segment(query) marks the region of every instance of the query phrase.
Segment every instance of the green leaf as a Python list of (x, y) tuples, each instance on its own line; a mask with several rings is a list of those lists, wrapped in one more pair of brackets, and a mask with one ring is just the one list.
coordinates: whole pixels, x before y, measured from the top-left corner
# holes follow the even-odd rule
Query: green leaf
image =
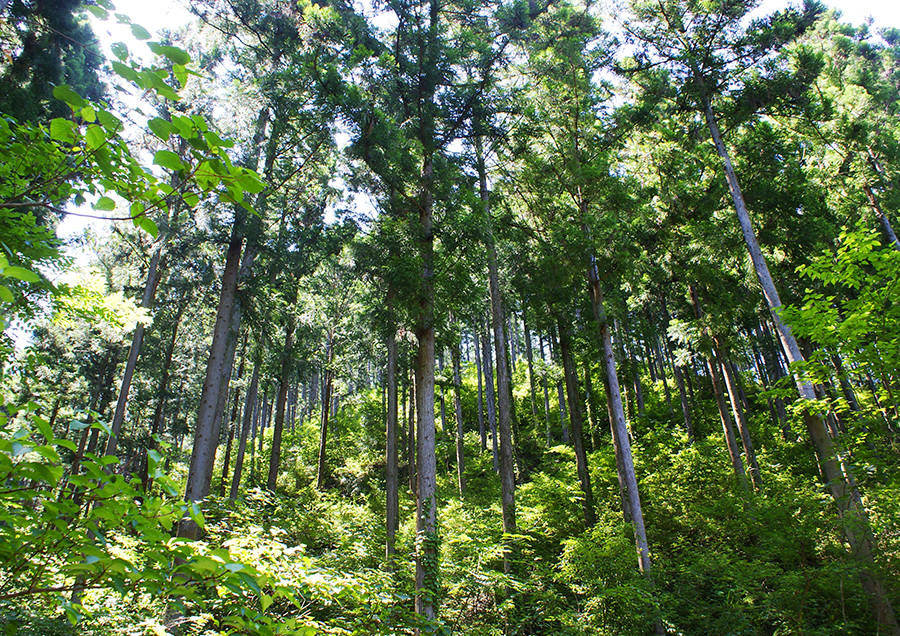
[(179, 115), (172, 115), (172, 122), (178, 130), (179, 134), (184, 138), (189, 139), (197, 133), (194, 129), (194, 122), (189, 118)]
[(74, 109), (78, 109), (87, 105), (86, 101), (68, 85), (63, 84), (55, 87), (52, 92), (54, 97), (64, 102)]
[(104, 20), (109, 18), (108, 11), (103, 8), (99, 6), (93, 5), (87, 5), (85, 8), (95, 16), (99, 19)]
[(53, 118), (50, 123), (50, 135), (51, 139), (62, 142), (73, 143), (75, 142), (75, 125), (72, 121), (62, 118)]
[(62, 461), (57, 451), (51, 446), (47, 445), (34, 447), (34, 451), (49, 461), (55, 463)]
[(85, 134), (85, 140), (88, 147), (92, 150), (96, 150), (106, 143), (107, 139), (101, 126), (93, 124), (87, 127)]
[(191, 60), (190, 55), (182, 49), (174, 46), (164, 45), (154, 42), (147, 44), (151, 50), (158, 55), (164, 56), (175, 64), (187, 65)]
[(192, 208), (199, 204), (199, 197), (196, 193), (190, 192), (185, 192), (182, 197), (186, 205)]
[(117, 58), (123, 62), (127, 60), (129, 56), (129, 52), (127, 47), (123, 42), (117, 42), (110, 45), (110, 50)]
[(133, 83), (140, 84), (140, 78), (138, 73), (133, 68), (118, 61), (113, 61), (111, 65), (114, 72), (123, 78)]
[(131, 24), (131, 30), (134, 37), (139, 40), (148, 40), (151, 36), (150, 32), (140, 25), (136, 24)]
[(41, 434), (47, 442), (52, 442), (54, 438), (49, 422), (43, 418), (37, 415), (33, 416), (33, 421)]
[(122, 129), (122, 122), (116, 117), (107, 111), (105, 110), (99, 110), (97, 113), (98, 118), (102, 126), (111, 133), (114, 133)]
[(255, 172), (247, 170), (238, 174), (237, 181), (238, 185), (246, 192), (257, 193), (261, 191), (265, 188), (265, 184)]
[(185, 166), (180, 157), (174, 152), (167, 150), (160, 150), (155, 153), (153, 163), (167, 169), (178, 171), (185, 169)]
[(11, 291), (6, 287), (0, 284), (0, 300), (11, 303), (14, 301), (14, 297)]
[(155, 135), (164, 141), (168, 141), (170, 135), (174, 132), (175, 128), (171, 122), (161, 118), (154, 118), (148, 121), (148, 126)]
[(15, 278), (24, 282), (35, 283), (39, 282), (40, 278), (35, 272), (20, 266), (9, 266), (3, 269), (2, 274), (5, 276)]
[(114, 200), (106, 196), (101, 196), (94, 205), (93, 209), (100, 211), (111, 211), (115, 210), (115, 204)]
[(185, 66), (181, 64), (174, 64), (173, 67), (173, 74), (179, 83), (182, 88), (186, 85), (188, 77), (188, 73)]
[(86, 106), (81, 109), (81, 117), (85, 122), (92, 123), (96, 121), (96, 113), (94, 109), (90, 106)]
[(134, 225), (151, 235), (154, 239), (158, 237), (159, 230), (155, 222), (147, 216), (138, 216), (133, 218)]

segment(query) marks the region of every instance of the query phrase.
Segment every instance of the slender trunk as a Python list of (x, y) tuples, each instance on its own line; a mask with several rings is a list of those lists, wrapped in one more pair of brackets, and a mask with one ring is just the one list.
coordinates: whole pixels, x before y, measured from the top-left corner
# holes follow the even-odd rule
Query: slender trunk
[(324, 372), (324, 380), (322, 398), (319, 447), (316, 488), (321, 491), (325, 486), (326, 469), (326, 455), (329, 415), (331, 410), (333, 377), (332, 365), (334, 352), (334, 332), (329, 332), (327, 336), (326, 362)]
[(458, 492), (463, 499), (465, 488), (464, 463), (464, 444), (463, 415), (461, 401), (461, 383), (460, 354), (458, 345), (453, 347), (451, 354), (452, 356), (454, 388), (454, 404), (456, 424), (456, 451)]
[(588, 466), (583, 441), (583, 427), (577, 376), (569, 342), (570, 337), (568, 327), (563, 324), (562, 318), (557, 318), (558, 325), (560, 354), (563, 366), (569, 406), (569, 421), (571, 429), (571, 437), (575, 451), (577, 472), (583, 496), (582, 503), (583, 513), (586, 526), (591, 527), (596, 524), (596, 516)]
[(658, 375), (659, 379), (662, 383), (668, 412), (670, 417), (674, 417), (674, 410), (672, 404), (671, 394), (665, 371), (665, 360), (659, 343), (659, 339), (657, 335), (654, 335), (653, 345), (655, 357), (658, 365)]
[[(546, 366), (544, 366), (544, 371), (541, 377), (544, 401), (545, 423), (545, 427), (546, 447), (550, 447), (552, 443), (550, 409), (549, 391), (546, 370)], [(541, 361), (545, 363), (544, 354), (544, 345), (542, 336), (539, 336), (539, 342), (541, 349)]]
[(487, 446), (486, 441), (486, 432), (484, 416), (484, 399), (482, 379), (483, 373), (478, 332), (477, 327), (473, 332), (475, 359), (477, 382), (477, 414), (480, 442), (482, 452), (486, 450)]
[[(228, 435), (222, 469), (220, 484), (220, 496), (224, 496), (227, 477), (229, 470), (231, 456), (237, 423), (237, 418), (239, 405), (240, 393), (239, 389), (233, 389), (233, 403), (228, 426)], [(247, 335), (245, 335), (240, 358), (241, 360), (238, 369), (238, 382), (243, 376), (246, 359), (246, 347)]]
[[(395, 543), (396, 534), (399, 524), (399, 485), (398, 462), (398, 409), (397, 390), (398, 344), (396, 334), (396, 330), (392, 327), (387, 339), (387, 364), (385, 381), (387, 390), (386, 420), (386, 557), (389, 567), (396, 552)], [(388, 293), (389, 314), (392, 307), (392, 294)]]
[[(167, 346), (159, 385), (157, 392), (157, 401), (152, 418), (149, 447), (154, 450), (158, 447), (156, 439), (162, 432), (163, 415), (168, 395), (168, 386), (171, 370), (171, 365), (179, 328), (184, 311), (188, 303), (188, 295), (182, 295), (173, 320), (172, 333)], [(145, 493), (150, 488), (149, 466), (145, 458), (141, 472), (141, 479)]]
[(534, 426), (537, 426), (538, 420), (538, 415), (536, 402), (533, 361), (533, 354), (531, 333), (526, 320), (524, 308), (523, 311), (523, 326), (525, 342), (525, 349), (527, 364), (529, 387), (529, 394), (532, 411), (532, 421)]
[(253, 413), (256, 409), (258, 391), (260, 359), (257, 351), (257, 356), (245, 399), (240, 438), (236, 455), (234, 471), (229, 494), (229, 500), (234, 501), (237, 496), (242, 474), (243, 464), (250, 431), (253, 421)]
[(597, 450), (601, 447), (599, 424), (595, 406), (593, 384), (589, 362), (586, 357), (583, 361), (583, 368), (585, 392), (585, 401), (587, 413), (587, 419), (592, 450)]
[[(804, 422), (818, 458), (825, 479), (845, 524), (844, 531), (850, 545), (852, 554), (867, 564), (873, 561), (876, 548), (870, 524), (852, 476), (837, 455), (832, 440), (826, 430), (823, 418), (808, 408), (803, 411)], [(780, 340), (790, 364), (804, 361), (795, 337), (787, 324), (783, 322), (779, 313), (782, 303), (761, 250), (729, 155), (720, 134), (710, 100), (706, 98), (704, 102), (705, 115), (711, 136), (721, 160), (745, 242)], [(900, 635), (900, 627), (884, 585), (866, 565), (860, 572), (861, 583), (868, 595), (876, 621), (890, 634)], [(800, 399), (815, 403), (816, 397), (812, 384), (795, 373), (794, 377)]]
[(590, 284), (592, 305), (598, 333), (603, 353), (604, 365), (608, 390), (609, 410), (613, 420), (612, 424), (613, 440), (617, 448), (617, 467), (625, 492), (625, 498), (629, 501), (630, 519), (626, 517), (633, 525), (638, 556), (639, 568), (649, 577), (651, 566), (650, 554), (649, 550), (630, 443), (616, 370), (615, 356), (610, 335), (608, 319), (603, 304), (603, 297), (596, 263), (592, 256), (589, 264), (588, 277)]
[[(496, 358), (499, 438), (499, 467), (501, 482), (501, 498), (503, 531), (508, 534), (516, 534), (515, 489), (515, 480), (513, 456), (512, 417), (512, 399), (511, 380), (506, 347), (507, 339), (505, 331), (505, 315), (499, 280), (499, 269), (492, 228), (492, 220), (482, 146), (482, 139), (479, 134), (475, 139), (476, 161), (479, 178), (479, 187), (485, 233), (485, 246), (487, 251), (490, 304)], [(504, 560), (505, 569), (509, 572), (509, 561)]]
[(845, 371), (839, 354), (832, 352), (830, 359), (835, 370), (843, 395), (849, 406), (850, 410), (856, 412), (860, 411), (860, 407), (853, 389), (848, 379), (847, 373)]
[(220, 496), (224, 496), (227, 478), (229, 471), (233, 446), (237, 425), (237, 416), (239, 407), (240, 391), (236, 388), (232, 390), (234, 396), (229, 425), (228, 435), (222, 467), (219, 491)]
[(492, 354), (490, 348), (490, 334), (482, 334), (482, 359), (484, 367), (485, 387), (487, 407), (487, 417), (492, 440), (492, 455), (494, 471), (499, 473), (499, 463), (497, 437), (497, 426), (496, 419), (493, 365)]
[[(216, 426), (220, 393), (230, 363), (226, 358), (229, 348), (229, 340), (234, 311), (243, 238), (236, 224), (228, 248), (212, 342), (207, 365), (206, 376), (201, 394), (197, 425), (195, 431), (193, 447), (184, 500), (197, 503), (208, 495), (211, 478), (211, 471), (217, 440)], [(199, 529), (191, 519), (184, 519), (180, 525), (179, 536), (196, 538)]]
[(411, 379), (409, 396), (410, 400), (410, 407), (408, 411), (407, 437), (408, 484), (411, 493), (415, 494), (417, 481), (416, 468), (416, 429), (418, 401), (416, 395), (417, 389), (415, 377), (415, 373), (413, 371)]
[[(111, 432), (106, 445), (105, 455), (115, 455), (116, 451), (118, 438), (125, 418), (129, 392), (145, 332), (145, 327), (143, 323), (136, 324), (120, 387), (111, 427)], [(146, 309), (151, 309), (161, 276), (161, 270), (164, 266), (164, 239), (161, 239), (150, 260), (147, 276), (140, 307)]]
[(288, 317), (286, 327), (284, 349), (282, 355), (282, 364), (279, 388), (277, 399), (272, 441), (269, 470), (267, 478), (267, 490), (275, 491), (280, 464), (282, 437), (284, 425), (286, 404), (291, 371), (291, 355), (293, 347), (293, 336), (295, 325), (292, 317)]
[(762, 484), (760, 471), (749, 430), (749, 426), (738, 393), (736, 380), (730, 362), (725, 354), (726, 350), (719, 339), (715, 337), (714, 342), (716, 343), (715, 354), (718, 359), (723, 372), (726, 386), (732, 408), (732, 413), (737, 424), (742, 443), (744, 454), (750, 474), (751, 481), (755, 489), (759, 490)]
[(870, 186), (866, 184), (863, 189), (870, 204), (878, 220), (885, 238), (894, 249), (900, 250), (900, 243), (894, 231), (888, 215), (882, 209)]
[[(417, 428), (416, 463), (417, 481), (416, 498), (416, 613), (429, 621), (436, 617), (439, 586), (436, 479), (436, 456), (434, 410), (435, 366), (433, 212), (433, 153), (428, 151), (423, 165), (421, 203), (419, 211), (418, 249), (422, 264), (416, 331), (418, 346), (416, 365)], [(431, 27), (437, 29), (437, 1), (432, 0)]]
[[(735, 475), (740, 485), (745, 488), (747, 487), (746, 474), (738, 447), (730, 414), (726, 406), (718, 362), (714, 356), (714, 350), (711, 346), (706, 348), (705, 355), (705, 360), (710, 379), (715, 402), (722, 426), (727, 449)], [(702, 318), (703, 312), (696, 289), (693, 285), (689, 285), (690, 301), (697, 321)], [(703, 327), (702, 331), (704, 338), (708, 336), (707, 328)]]

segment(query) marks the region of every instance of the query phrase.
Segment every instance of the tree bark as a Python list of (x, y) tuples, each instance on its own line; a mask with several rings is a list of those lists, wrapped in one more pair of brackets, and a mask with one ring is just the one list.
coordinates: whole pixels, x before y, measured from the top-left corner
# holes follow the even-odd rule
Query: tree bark
[[(150, 449), (156, 449), (157, 445), (154, 438), (162, 433), (163, 414), (168, 395), (168, 386), (171, 370), (171, 364), (179, 328), (184, 311), (188, 303), (188, 295), (182, 295), (179, 302), (173, 322), (172, 333), (167, 346), (159, 385), (157, 392), (157, 400), (151, 425), (150, 438)], [(150, 488), (150, 482), (148, 472), (149, 466), (145, 458), (141, 473), (142, 484), (145, 492)]]
[[(397, 390), (398, 346), (396, 330), (392, 328), (387, 338), (387, 360), (385, 381), (387, 390), (386, 420), (386, 558), (389, 567), (392, 567), (392, 558), (396, 554), (395, 539), (399, 523), (399, 482), (398, 459), (398, 409)], [(391, 301), (389, 296), (388, 306), (390, 311)]]
[[(826, 430), (823, 418), (808, 408), (802, 413), (808, 434), (813, 444), (825, 479), (845, 524), (844, 531), (850, 545), (852, 554), (865, 564), (860, 573), (861, 583), (868, 595), (876, 621), (889, 634), (900, 635), (900, 626), (883, 583), (873, 574), (868, 565), (873, 561), (876, 548), (870, 524), (852, 476), (842, 463)], [(782, 303), (759, 245), (740, 186), (726, 147), (721, 137), (710, 99), (706, 96), (703, 105), (709, 130), (723, 167), (744, 239), (772, 318), (789, 363), (804, 362), (796, 339), (787, 324), (783, 322), (779, 313)], [(817, 400), (810, 382), (793, 372), (800, 399), (813, 403)]]
[(229, 500), (234, 501), (237, 496), (241, 479), (244, 459), (250, 431), (253, 421), (253, 413), (256, 408), (259, 378), (259, 352), (257, 352), (250, 383), (247, 390), (244, 406), (240, 438), (236, 455), (234, 471), (229, 494)]
[[(134, 332), (120, 387), (111, 427), (111, 432), (106, 445), (105, 455), (115, 455), (118, 439), (125, 416), (130, 388), (142, 344), (145, 328), (142, 323), (137, 323)], [(161, 270), (164, 265), (164, 239), (160, 239), (160, 243), (152, 255), (148, 269), (147, 278), (141, 301), (140, 308), (151, 309), (161, 277)]]
[(593, 310), (603, 354), (608, 396), (609, 411), (612, 416), (612, 425), (613, 441), (617, 448), (617, 467), (625, 492), (625, 497), (629, 503), (631, 518), (626, 517), (626, 521), (630, 521), (634, 528), (639, 567), (644, 574), (650, 575), (651, 563), (649, 550), (628, 432), (616, 370), (615, 354), (610, 336), (609, 325), (603, 302), (603, 296), (595, 260), (591, 256), (588, 272)]
[(744, 454), (750, 474), (751, 481), (755, 489), (759, 490), (762, 484), (760, 471), (749, 430), (749, 424), (746, 419), (738, 393), (737, 384), (730, 362), (725, 354), (726, 349), (716, 337), (715, 353), (723, 372), (726, 386), (732, 408), (732, 413), (737, 424), (742, 443)]
[(538, 415), (536, 402), (533, 360), (533, 353), (531, 333), (526, 320), (525, 310), (523, 308), (523, 326), (525, 342), (525, 350), (527, 363), (529, 386), (529, 393), (533, 419), (532, 420), (534, 426), (537, 426), (538, 420)]
[(417, 391), (415, 370), (411, 374), (410, 395), (410, 407), (408, 412), (407, 443), (408, 481), (409, 488), (411, 493), (415, 494), (416, 490), (417, 477), (416, 470), (416, 434), (418, 401), (416, 395)]
[(569, 330), (559, 316), (557, 320), (559, 336), (560, 354), (564, 370), (564, 374), (569, 406), (569, 422), (571, 430), (571, 438), (574, 447), (576, 459), (576, 467), (580, 485), (583, 495), (582, 504), (584, 520), (587, 527), (592, 527), (596, 522), (596, 515), (586, 455), (583, 443), (583, 426), (578, 387), (577, 375), (571, 352)]
[[(231, 456), (233, 448), (233, 443), (237, 426), (237, 419), (240, 395), (239, 389), (233, 389), (233, 403), (228, 428), (228, 436), (222, 468), (220, 484), (220, 495), (224, 496), (227, 477), (229, 470)], [(241, 359), (238, 369), (238, 382), (243, 377), (247, 354), (246, 349), (247, 335), (245, 334), (242, 350)]]
[(464, 498), (465, 486), (464, 455), (464, 444), (463, 415), (461, 401), (461, 381), (460, 358), (459, 346), (455, 345), (451, 351), (453, 368), (454, 394), (454, 405), (456, 425), (456, 447), (457, 475), (458, 489), (460, 498)]
[(477, 382), (477, 414), (480, 442), (482, 452), (486, 450), (487, 446), (486, 441), (486, 432), (484, 416), (484, 397), (482, 379), (483, 374), (482, 359), (480, 351), (479, 331), (476, 327), (473, 332), (475, 358)]
[(320, 436), (318, 456), (317, 477), (316, 488), (321, 491), (325, 486), (326, 469), (326, 454), (329, 416), (331, 409), (332, 397), (333, 375), (332, 365), (334, 352), (334, 333), (330, 330), (327, 335), (326, 361), (324, 373), (320, 425)]
[[(227, 253), (217, 314), (213, 332), (213, 339), (207, 364), (206, 376), (202, 391), (192, 453), (184, 500), (198, 503), (208, 495), (216, 443), (219, 396), (229, 365), (227, 358), (232, 320), (234, 312), (243, 238), (236, 224), (233, 230)], [(179, 536), (197, 538), (199, 528), (191, 519), (183, 519), (179, 529)]]
[[(501, 481), (501, 498), (503, 531), (508, 534), (516, 534), (515, 489), (515, 478), (513, 458), (511, 380), (507, 354), (507, 335), (505, 331), (505, 315), (499, 280), (499, 269), (493, 233), (493, 227), (481, 136), (477, 135), (475, 139), (476, 161), (479, 178), (479, 188), (485, 232), (485, 245), (488, 259), (488, 276), (491, 314), (493, 329), (497, 375), (498, 420), (499, 436), (499, 469)], [(509, 572), (509, 560), (504, 560), (505, 569)]]
[(295, 325), (292, 317), (288, 317), (286, 327), (284, 349), (282, 353), (280, 382), (278, 390), (269, 469), (267, 480), (267, 490), (275, 491), (280, 464), (282, 437), (284, 425), (286, 404), (291, 372), (291, 355), (293, 347), (293, 336)]
[(497, 439), (497, 422), (495, 406), (494, 377), (492, 355), (490, 348), (490, 334), (482, 334), (482, 360), (484, 367), (485, 388), (487, 408), (487, 418), (492, 440), (492, 451), (493, 467), (495, 472), (499, 472), (498, 442)]
[[(416, 463), (417, 484), (416, 493), (416, 612), (428, 621), (436, 618), (436, 604), (438, 591), (438, 569), (435, 422), (435, 348), (434, 309), (433, 196), (432, 192), (433, 174), (432, 155), (427, 155), (423, 167), (422, 203), (420, 207), (418, 246), (422, 264), (416, 333), (418, 348), (416, 363), (416, 404), (417, 408)], [(437, 2), (432, 2), (433, 12), (437, 12)], [(434, 26), (437, 18), (433, 15)]]

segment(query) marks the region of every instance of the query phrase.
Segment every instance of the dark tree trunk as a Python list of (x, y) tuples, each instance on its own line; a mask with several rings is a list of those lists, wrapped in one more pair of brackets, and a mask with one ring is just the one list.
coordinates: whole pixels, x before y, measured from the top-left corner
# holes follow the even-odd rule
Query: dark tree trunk
[(244, 403), (244, 407), (240, 437), (235, 462), (234, 472), (229, 494), (229, 500), (234, 501), (237, 496), (241, 479), (244, 459), (250, 430), (253, 425), (253, 414), (256, 409), (259, 377), (259, 352), (257, 356)]
[[(199, 502), (208, 495), (218, 433), (217, 427), (219, 398), (230, 365), (227, 355), (230, 348), (231, 327), (234, 313), (243, 238), (236, 226), (233, 231), (227, 254), (216, 320), (213, 332), (213, 339), (207, 365), (206, 376), (201, 394), (199, 412), (185, 494), (185, 501)], [(184, 519), (180, 525), (179, 536), (197, 538), (199, 528), (191, 519)]]
[(464, 441), (463, 418), (461, 399), (461, 383), (460, 354), (458, 346), (454, 346), (452, 353), (453, 374), (454, 386), (454, 405), (456, 425), (456, 450), (458, 490), (461, 498), (464, 496), (465, 488), (464, 455)]
[[(397, 390), (398, 344), (395, 329), (391, 329), (387, 339), (387, 355), (386, 376), (385, 380), (387, 392), (386, 418), (386, 557), (388, 564), (392, 568), (392, 559), (396, 552), (395, 543), (396, 534), (399, 524), (399, 483), (398, 460), (398, 409)], [(388, 306), (391, 307), (391, 294), (389, 294)]]
[(316, 488), (320, 490), (324, 489), (326, 474), (326, 455), (329, 417), (332, 403), (333, 373), (331, 366), (333, 361), (334, 349), (334, 334), (329, 332), (327, 338), (326, 361), (324, 373), (320, 428), (320, 434)]
[[(116, 455), (117, 443), (125, 417), (129, 392), (145, 332), (145, 328), (142, 323), (138, 323), (135, 328), (121, 383), (117, 401), (111, 426), (111, 433), (108, 439), (105, 454), (110, 455)], [(161, 270), (164, 266), (165, 257), (163, 253), (164, 249), (164, 239), (160, 239), (160, 243), (151, 257), (140, 307), (149, 310), (152, 306), (161, 276)]]
[(571, 429), (571, 437), (575, 451), (577, 472), (583, 496), (582, 502), (583, 514), (586, 526), (591, 527), (596, 523), (596, 514), (594, 508), (594, 503), (586, 454), (583, 443), (583, 427), (578, 386), (577, 375), (570, 347), (570, 338), (568, 328), (559, 317), (558, 326), (560, 354), (563, 367), (569, 407), (569, 421)]
[(268, 491), (275, 491), (280, 464), (282, 439), (288, 390), (292, 368), (291, 361), (291, 356), (293, 348), (293, 336), (295, 325), (292, 317), (288, 317), (286, 327), (284, 349), (282, 354), (280, 382), (278, 391), (269, 468), (267, 479), (267, 487)]

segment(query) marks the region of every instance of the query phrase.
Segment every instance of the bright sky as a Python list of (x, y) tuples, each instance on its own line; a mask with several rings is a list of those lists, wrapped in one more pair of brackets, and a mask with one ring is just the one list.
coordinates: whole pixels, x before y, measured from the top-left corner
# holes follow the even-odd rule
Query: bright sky
[[(185, 0), (118, 0), (115, 4), (118, 10), (130, 16), (134, 22), (143, 26), (153, 33), (165, 28), (176, 28), (189, 20), (190, 15), (186, 8), (187, 4)], [(874, 18), (876, 27), (900, 27), (900, 0), (823, 0), (826, 6), (840, 11), (844, 20), (859, 25), (868, 17)], [(774, 11), (787, 5), (786, 0), (763, 0), (761, 7), (763, 13)], [(130, 33), (125, 29), (117, 29), (110, 37), (110, 41), (130, 39)], [(95, 31), (101, 31), (100, 25), (95, 23)]]

